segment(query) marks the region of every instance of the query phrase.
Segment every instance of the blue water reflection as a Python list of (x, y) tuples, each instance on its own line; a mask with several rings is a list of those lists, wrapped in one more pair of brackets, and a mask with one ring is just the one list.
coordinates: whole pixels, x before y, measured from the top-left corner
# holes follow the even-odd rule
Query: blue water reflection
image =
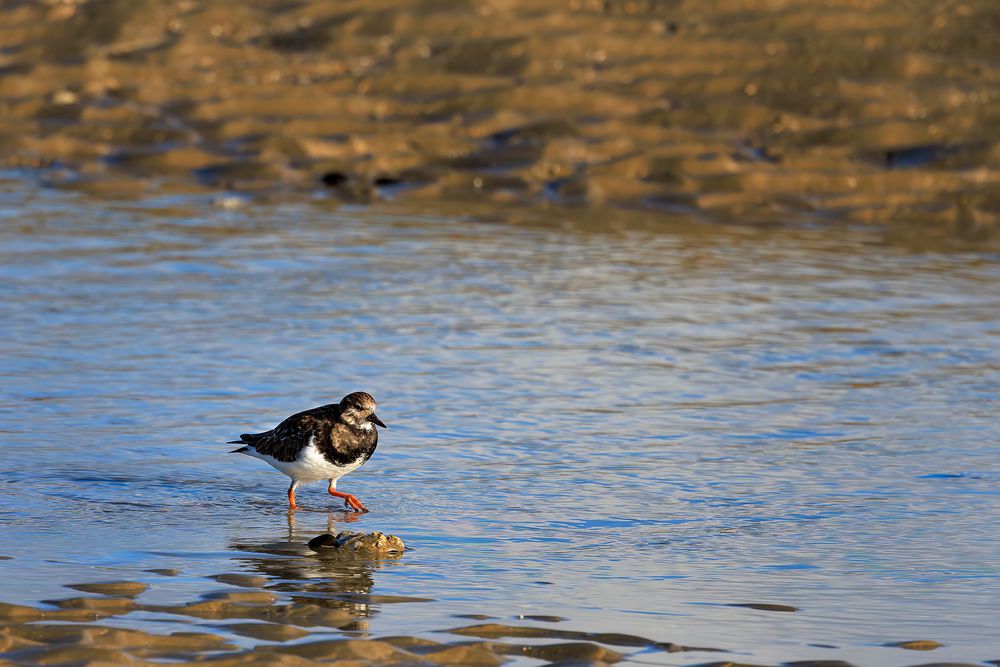
[[(333, 209), (297, 203), (220, 211), (203, 198), (181, 197), (115, 204), (6, 186), (0, 228), (0, 434), (6, 463), (0, 470), (4, 602), (32, 602), (65, 594), (62, 584), (114, 575), (148, 580), (154, 599), (183, 601), (205, 590), (204, 576), (243, 568), (307, 579), (320, 575), (289, 562), (269, 571), (267, 544), (306, 539), (345, 520), (319, 485), (304, 487), (294, 526), (284, 513), (284, 479), (259, 462), (227, 456), (224, 442), (240, 432), (269, 428), (287, 414), (361, 388), (375, 394), (388, 429), (372, 462), (340, 483), (375, 511), (349, 527), (396, 532), (415, 548), (400, 561), (359, 575), (375, 594), (427, 597), (435, 602), (380, 607), (367, 631), (374, 634), (431, 633), (461, 624), (452, 614), (481, 613), (507, 619), (523, 613), (560, 615), (573, 628), (632, 633), (692, 645), (721, 647), (758, 661), (837, 657), (863, 664), (913, 664), (912, 654), (875, 645), (915, 637), (947, 643), (934, 659), (982, 660), (999, 656), (994, 613), (1000, 598), (1000, 464), (995, 415), (1000, 374), (1000, 268), (988, 248), (916, 253), (883, 242), (876, 229), (747, 229), (678, 222), (575, 227), (571, 210), (515, 225), (478, 224), (467, 217), (392, 209)], [(705, 663), (705, 655), (644, 653), (640, 659), (660, 664)], [(801, 609), (786, 615), (728, 605), (771, 602)], [(178, 567), (183, 575), (164, 579), (145, 570)]]

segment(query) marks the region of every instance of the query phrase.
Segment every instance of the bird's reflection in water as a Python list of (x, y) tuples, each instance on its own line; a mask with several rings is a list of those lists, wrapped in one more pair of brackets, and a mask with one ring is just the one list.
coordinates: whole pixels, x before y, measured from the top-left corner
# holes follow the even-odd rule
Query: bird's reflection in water
[[(273, 581), (266, 588), (277, 593), (285, 593), (292, 604), (311, 605), (349, 613), (353, 620), (337, 627), (342, 630), (363, 635), (368, 631), (367, 619), (378, 613), (378, 605), (370, 598), (376, 573), (383, 568), (393, 566), (395, 558), (373, 560), (316, 554), (306, 546), (307, 542), (320, 533), (297, 529), (294, 511), (289, 513), (284, 539), (280, 541), (262, 542), (232, 540), (228, 548), (248, 554), (259, 553), (262, 557), (247, 556), (237, 559), (249, 572), (265, 576)], [(328, 516), (326, 532), (336, 534), (358, 519), (356, 513), (334, 513)]]

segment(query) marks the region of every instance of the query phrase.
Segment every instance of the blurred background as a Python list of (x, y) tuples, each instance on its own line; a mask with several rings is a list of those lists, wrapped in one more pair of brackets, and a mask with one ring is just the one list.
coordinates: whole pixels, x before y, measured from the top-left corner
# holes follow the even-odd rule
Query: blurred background
[(1000, 162), (1000, 6), (992, 0), (572, 0), (563, 3), (528, 0), (271, 0), (256, 2), (228, 0), (4, 0), (0, 17), (0, 148), (7, 167), (42, 167), (47, 184), (100, 191), (135, 192), (184, 184), (277, 196), (290, 191), (319, 191), (350, 201), (403, 197), (618, 206), (703, 213), (711, 219), (893, 221), (952, 228), (967, 236), (989, 234), (1000, 218), (997, 166)]

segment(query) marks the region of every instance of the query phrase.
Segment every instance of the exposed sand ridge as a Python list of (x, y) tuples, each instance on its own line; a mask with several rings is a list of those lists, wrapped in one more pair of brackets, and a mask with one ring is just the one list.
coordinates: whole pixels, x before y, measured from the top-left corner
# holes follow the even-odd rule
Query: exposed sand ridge
[(118, 194), (177, 187), (238, 190), (261, 196), (319, 190), (352, 202), (383, 198), (467, 198), (535, 204), (606, 205), (701, 213), (722, 219), (831, 218), (863, 222), (897, 220), (949, 225), (975, 233), (992, 230), (1000, 218), (1000, 6), (989, 0), (897, 3), (890, 0), (732, 0), (721, 2), (614, 0), (543, 4), (514, 0), (399, 0), (247, 3), (228, 0), (96, 0), (80, 2), (18, 2), (0, 9), (0, 147), (8, 167), (40, 167), (51, 184)]

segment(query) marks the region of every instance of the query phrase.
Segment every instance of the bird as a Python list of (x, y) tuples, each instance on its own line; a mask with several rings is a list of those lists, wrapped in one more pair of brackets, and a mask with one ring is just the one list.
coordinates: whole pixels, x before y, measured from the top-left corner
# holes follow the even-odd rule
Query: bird
[(354, 495), (337, 491), (337, 480), (367, 462), (377, 448), (378, 434), (376, 427), (388, 428), (375, 413), (376, 401), (369, 393), (358, 391), (346, 395), (340, 402), (317, 407), (297, 413), (285, 419), (272, 430), (255, 434), (242, 434), (238, 440), (226, 443), (245, 445), (230, 452), (244, 454), (264, 461), (292, 479), (287, 492), (289, 510), (298, 509), (295, 493), (300, 483), (329, 479), (328, 493), (344, 500), (346, 508), (358, 512), (368, 512), (367, 508)]

